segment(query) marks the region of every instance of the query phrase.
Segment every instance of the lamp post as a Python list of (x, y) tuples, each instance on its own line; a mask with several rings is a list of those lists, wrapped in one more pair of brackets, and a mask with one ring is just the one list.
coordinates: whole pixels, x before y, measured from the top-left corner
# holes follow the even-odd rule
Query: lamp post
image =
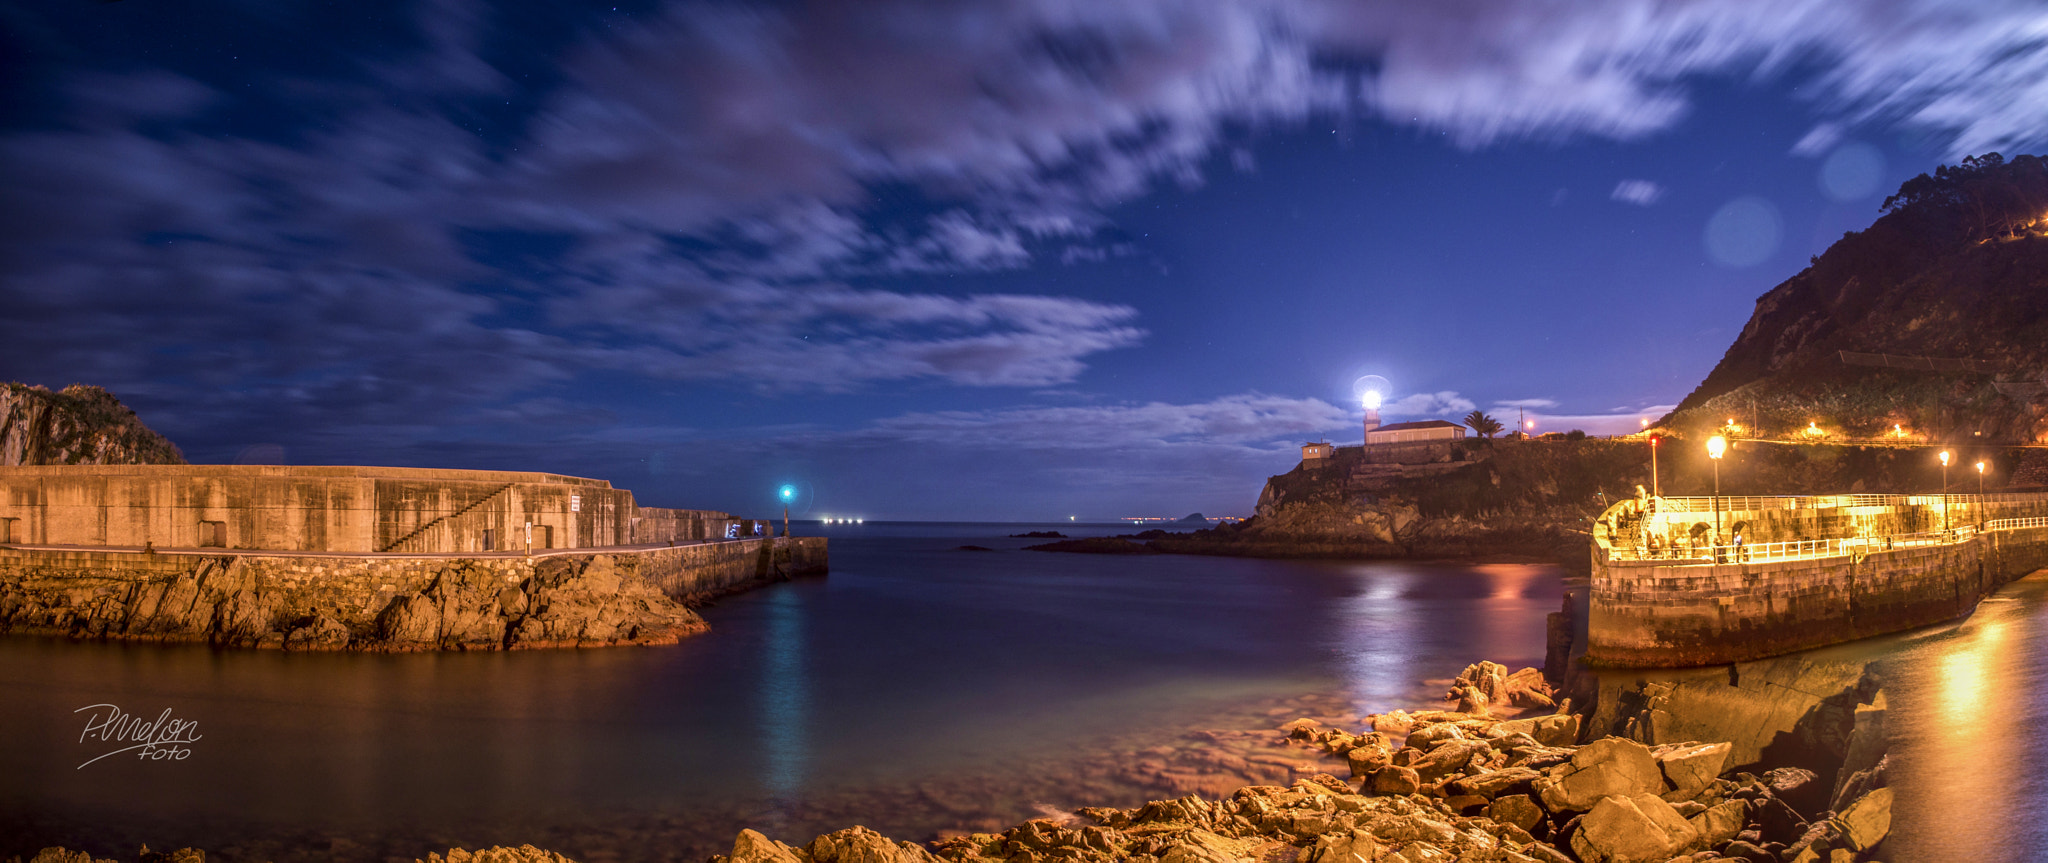
[(793, 486), (785, 484), (779, 488), (778, 494), (784, 505), (784, 529), (783, 536), (786, 538), (790, 536), (789, 519), (789, 505), (793, 498), (796, 491)]
[(1659, 483), (1658, 460), (1657, 452), (1661, 436), (1652, 434), (1648, 439), (1652, 461), (1653, 478), (1652, 491), (1652, 497), (1661, 497), (1661, 488)]
[(1986, 462), (1981, 460), (1975, 463), (1979, 483), (1979, 499), (1976, 503), (1974, 509), (1978, 516), (1980, 529), (1983, 523), (1982, 515), (1984, 511), (1984, 478), (1986, 466)]
[(1706, 444), (1707, 450), (1714, 467), (1714, 482), (1715, 544), (1720, 544), (1722, 523), (1719, 499), (1720, 493), (1718, 474), (1718, 466), (1725, 453), (1727, 445), (1726, 439), (1720, 435), (1716, 435), (1709, 438)]
[(1944, 450), (1939, 453), (1939, 459), (1942, 466), (1943, 486), (1941, 506), (1944, 518), (1943, 527), (1944, 531), (1948, 530), (1949, 526), (1948, 479), (1948, 469), (1951, 459), (1951, 452)]

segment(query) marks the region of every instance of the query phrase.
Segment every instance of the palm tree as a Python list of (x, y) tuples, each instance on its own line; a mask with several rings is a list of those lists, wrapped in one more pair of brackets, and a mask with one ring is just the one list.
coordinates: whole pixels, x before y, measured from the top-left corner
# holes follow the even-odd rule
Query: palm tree
[(1499, 421), (1478, 410), (1474, 410), (1464, 418), (1464, 424), (1471, 428), (1482, 437), (1489, 438), (1502, 430), (1503, 426)]

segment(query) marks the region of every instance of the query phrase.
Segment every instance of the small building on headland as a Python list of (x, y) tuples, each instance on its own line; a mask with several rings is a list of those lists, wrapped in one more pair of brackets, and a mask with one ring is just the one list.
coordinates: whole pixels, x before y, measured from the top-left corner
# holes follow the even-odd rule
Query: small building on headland
[(1369, 445), (1462, 440), (1466, 435), (1466, 428), (1458, 424), (1442, 420), (1427, 420), (1383, 425), (1365, 432), (1365, 443)]
[(198, 465), (0, 465), (0, 544), (219, 549), (345, 553), (457, 554), (597, 548), (769, 535), (767, 523), (740, 520), (725, 512), (638, 507), (631, 492), (602, 480), (529, 472), (342, 466)]
[(1304, 465), (1313, 467), (1328, 463), (1335, 455), (1335, 448), (1333, 444), (1326, 442), (1303, 443), (1301, 459)]

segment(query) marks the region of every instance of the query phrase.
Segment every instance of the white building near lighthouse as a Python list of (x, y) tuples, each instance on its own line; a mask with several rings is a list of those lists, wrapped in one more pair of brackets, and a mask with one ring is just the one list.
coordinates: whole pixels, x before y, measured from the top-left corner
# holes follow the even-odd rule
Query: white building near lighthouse
[(1389, 424), (1370, 429), (1365, 434), (1365, 443), (1369, 445), (1434, 441), (1453, 441), (1463, 439), (1466, 435), (1466, 428), (1459, 424), (1441, 420), (1420, 421)]

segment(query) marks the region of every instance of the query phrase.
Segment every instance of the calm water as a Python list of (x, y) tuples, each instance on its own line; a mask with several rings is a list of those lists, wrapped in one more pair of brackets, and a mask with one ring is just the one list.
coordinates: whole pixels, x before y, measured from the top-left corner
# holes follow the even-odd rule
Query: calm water
[[(733, 597), (706, 611), (713, 632), (673, 647), (505, 654), (306, 655), (0, 638), (0, 857), (59, 842), (112, 855), (139, 845), (199, 844), (225, 859), (409, 858), (449, 847), (533, 842), (585, 860), (701, 860), (750, 825), (792, 842), (858, 822), (904, 838), (1003, 825), (1043, 811), (1171, 796), (1106, 779), (1089, 766), (1210, 728), (1267, 728), (1300, 712), (1299, 695), (1334, 696), (1339, 715), (1421, 704), (1465, 663), (1485, 657), (1517, 666), (1541, 662), (1543, 621), (1562, 591), (1558, 570), (1546, 566), (1284, 562), (1171, 556), (1110, 557), (1019, 552), (1021, 525), (872, 525), (833, 527), (833, 574)], [(1883, 659), (1890, 670), (1900, 819), (1885, 860), (2027, 860), (2048, 838), (2048, 576), (2013, 584), (1965, 624), (1821, 651), (1823, 655)], [(85, 706), (104, 702), (152, 718), (168, 707), (203, 735), (183, 762), (85, 761), (110, 747), (79, 741)], [(1058, 526), (1073, 536), (1121, 531)], [(968, 542), (998, 551), (957, 551)]]
[[(872, 524), (831, 528), (833, 574), (732, 597), (705, 611), (713, 631), (673, 647), (501, 654), (317, 655), (0, 638), (0, 828), (15, 834), (0, 856), (62, 841), (112, 854), (138, 845), (197, 844), (228, 858), (310, 853), (378, 859), (474, 844), (536, 842), (586, 859), (703, 859), (748, 825), (793, 841), (858, 822), (905, 838), (1014, 822), (1048, 807), (1134, 803), (1164, 794), (1080, 777), (1076, 763), (1186, 737), (1190, 728), (1274, 726), (1293, 695), (1332, 693), (1350, 713), (1413, 705), (1433, 693), (1421, 681), (1448, 678), (1475, 658), (1540, 665), (1544, 614), (1558, 604), (1560, 574), (1550, 566), (1311, 563), (1170, 556), (1118, 557), (1021, 552), (1020, 525)], [(168, 707), (203, 735), (183, 762), (141, 762), (118, 757), (78, 767), (110, 746), (79, 741), (87, 706), (106, 702), (152, 718)], [(1072, 536), (1122, 531), (1059, 526)]]

